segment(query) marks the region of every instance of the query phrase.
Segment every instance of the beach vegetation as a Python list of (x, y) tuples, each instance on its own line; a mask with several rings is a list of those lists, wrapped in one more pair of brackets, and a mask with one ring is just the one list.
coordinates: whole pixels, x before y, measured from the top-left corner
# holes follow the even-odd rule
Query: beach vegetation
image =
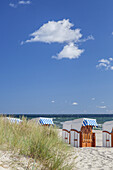
[(19, 154), (33, 158), (36, 161), (40, 161), (42, 165), (46, 168), (51, 170), (64, 169), (69, 169), (70, 165), (66, 164), (65, 161), (68, 157), (67, 152), (69, 151), (70, 147), (62, 141), (63, 140), (59, 137), (58, 130), (56, 127), (50, 126), (51, 127), (43, 126), (39, 125), (34, 122), (30, 121), (27, 121), (27, 119), (23, 117), (22, 120), (23, 120), (21, 123), (17, 124), (16, 122), (12, 123), (6, 118), (2, 116), (1, 115), (0, 122), (0, 145), (5, 145), (7, 148), (19, 153)]

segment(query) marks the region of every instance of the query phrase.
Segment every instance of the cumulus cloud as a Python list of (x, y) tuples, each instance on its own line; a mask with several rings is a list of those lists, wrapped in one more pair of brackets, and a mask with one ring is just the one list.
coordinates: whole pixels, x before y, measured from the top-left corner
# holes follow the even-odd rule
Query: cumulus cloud
[(67, 58), (70, 59), (74, 59), (79, 58), (79, 57), (84, 51), (84, 49), (79, 49), (78, 47), (78, 43), (80, 42), (84, 42), (88, 40), (94, 40), (94, 37), (91, 35), (84, 39), (81, 39), (83, 35), (81, 33), (79, 28), (73, 29), (74, 24), (73, 24), (68, 20), (70, 19), (62, 19), (64, 20), (56, 21), (49, 21), (41, 26), (39, 29), (34, 32), (30, 34), (30, 38), (25, 41), (22, 41), (21, 44), (22, 45), (26, 43), (37, 42), (52, 43), (65, 43), (65, 45), (61, 52), (60, 52), (54, 56), (52, 56), (52, 58), (59, 59)]
[(53, 101), (52, 99), (51, 103), (55, 103), (54, 99)]
[(78, 29), (71, 29), (74, 25), (68, 21), (70, 20), (68, 19), (64, 19), (62, 20), (57, 22), (53, 21), (49, 21), (49, 22), (43, 25), (37, 30), (31, 34), (30, 35), (32, 38), (26, 41), (27, 42), (39, 42), (37, 41), (48, 43), (52, 43), (54, 42), (61, 43), (68, 42), (66, 43), (73, 42), (77, 42), (82, 36), (81, 32), (80, 34), (80, 29), (76, 28)]
[(106, 70), (113, 70), (113, 66), (112, 63), (113, 65), (112, 61), (113, 63), (113, 58), (110, 58), (106, 59), (102, 59), (98, 61), (99, 64), (95, 66), (98, 68), (104, 68)]
[(82, 49), (78, 49), (78, 47), (73, 43), (71, 43), (65, 46), (64, 47), (62, 51), (55, 56), (52, 56), (52, 58), (54, 58), (58, 59), (58, 60), (63, 58), (74, 59), (79, 58), (79, 56), (85, 51)]
[(73, 102), (72, 105), (78, 105), (78, 103), (77, 102)]

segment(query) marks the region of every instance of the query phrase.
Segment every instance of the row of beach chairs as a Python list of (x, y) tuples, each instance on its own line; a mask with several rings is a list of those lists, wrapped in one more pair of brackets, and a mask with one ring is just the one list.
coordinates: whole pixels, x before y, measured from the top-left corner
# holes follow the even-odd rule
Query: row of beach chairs
[[(93, 130), (94, 127), (98, 127), (98, 125), (96, 121), (96, 119), (84, 118), (79, 118), (81, 119), (76, 119), (71, 121), (67, 121), (62, 123), (63, 124), (62, 135), (63, 140), (67, 143), (70, 144), (75, 147), (95, 147), (97, 146), (96, 141), (97, 141), (96, 137), (97, 137)], [(109, 122), (105, 122), (102, 126), (102, 146), (105, 147), (113, 147), (113, 121), (107, 121)]]

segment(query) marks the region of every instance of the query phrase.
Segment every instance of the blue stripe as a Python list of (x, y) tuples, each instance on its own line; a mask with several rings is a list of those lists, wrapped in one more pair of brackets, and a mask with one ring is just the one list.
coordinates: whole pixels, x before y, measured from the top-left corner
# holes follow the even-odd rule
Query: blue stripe
[(96, 120), (90, 119), (84, 119), (83, 124), (83, 126), (91, 125), (92, 126), (96, 126), (97, 127), (98, 126)]
[(46, 124), (50, 125), (54, 123), (53, 122), (52, 119), (46, 118), (40, 118), (39, 121), (39, 123), (43, 125)]

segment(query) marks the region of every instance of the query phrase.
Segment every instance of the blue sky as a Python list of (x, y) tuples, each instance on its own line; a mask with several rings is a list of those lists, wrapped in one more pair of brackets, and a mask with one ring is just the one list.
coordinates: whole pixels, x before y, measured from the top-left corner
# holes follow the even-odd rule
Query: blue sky
[(68, 1), (60, 0), (55, 1), (51, 0), (43, 1), (45, 0), (8, 0), (6, 1), (2, 0), (0, 7), (0, 36), (1, 40), (0, 49), (0, 113), (113, 113), (113, 35), (113, 23), (112, 19), (113, 15), (113, 0), (99, 0), (101, 1), (95, 0), (72, 0)]

